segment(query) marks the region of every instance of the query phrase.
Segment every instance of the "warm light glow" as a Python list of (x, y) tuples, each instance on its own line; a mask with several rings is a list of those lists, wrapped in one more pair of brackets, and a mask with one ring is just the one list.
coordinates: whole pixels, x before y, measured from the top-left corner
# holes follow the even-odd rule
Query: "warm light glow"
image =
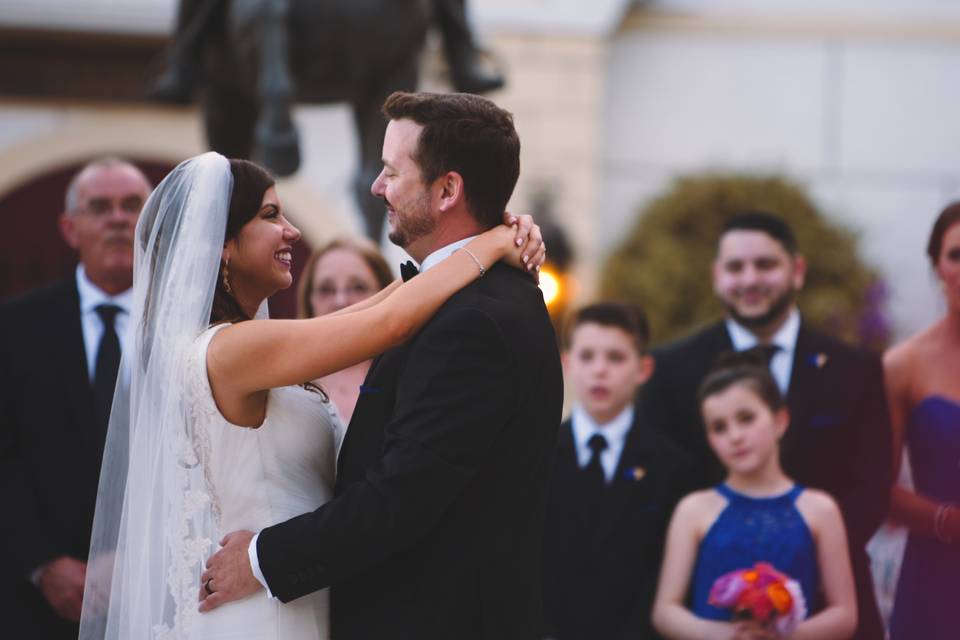
[(550, 306), (559, 299), (561, 291), (561, 286), (560, 279), (551, 271), (547, 269), (541, 269), (540, 276), (540, 282), (539, 286), (543, 293), (544, 300), (546, 305)]

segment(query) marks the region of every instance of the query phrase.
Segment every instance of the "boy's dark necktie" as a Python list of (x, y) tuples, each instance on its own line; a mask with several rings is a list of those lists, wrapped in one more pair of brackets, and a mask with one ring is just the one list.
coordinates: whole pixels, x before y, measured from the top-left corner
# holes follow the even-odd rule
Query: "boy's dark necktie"
[(605, 475), (601, 461), (601, 453), (608, 448), (608, 442), (602, 434), (595, 434), (586, 442), (592, 453), (587, 465), (583, 468), (582, 473), (587, 503), (591, 511), (596, 512), (602, 503), (606, 487)]

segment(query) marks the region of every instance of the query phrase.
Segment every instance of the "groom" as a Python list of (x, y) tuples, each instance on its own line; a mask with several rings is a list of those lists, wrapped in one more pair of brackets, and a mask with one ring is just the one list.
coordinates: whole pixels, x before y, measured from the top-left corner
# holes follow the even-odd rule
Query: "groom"
[[(339, 458), (335, 498), (315, 511), (260, 531), (230, 533), (201, 578), (214, 593), (201, 602), (201, 611), (249, 595), (264, 586), (283, 603), (331, 585), (331, 621), (334, 640), (407, 639), (534, 639), (540, 631), (540, 546), (547, 479), (556, 440), (562, 401), (562, 381), (555, 337), (541, 295), (531, 277), (498, 263), (483, 277), (453, 296), (415, 338), (377, 359), (367, 376)], [(392, 240), (429, 270), (481, 231), (499, 224), (519, 174), (519, 142), (510, 114), (483, 98), (466, 94), (392, 94), (382, 109), (390, 119), (383, 146), (383, 168), (371, 191), (386, 202)]]

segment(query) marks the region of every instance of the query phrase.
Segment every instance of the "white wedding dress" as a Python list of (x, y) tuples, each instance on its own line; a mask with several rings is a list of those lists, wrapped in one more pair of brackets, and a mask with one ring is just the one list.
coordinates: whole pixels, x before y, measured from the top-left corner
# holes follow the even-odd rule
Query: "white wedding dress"
[[(258, 429), (233, 425), (221, 415), (214, 401), (207, 376), (206, 361), (207, 348), (213, 336), (227, 324), (208, 328), (196, 341), (186, 379), (188, 406), (194, 420), (212, 508), (220, 536), (236, 530), (256, 531), (318, 508), (332, 497), (337, 449), (346, 431), (333, 405), (319, 393), (297, 386), (277, 388), (269, 392), (265, 420)], [(308, 595), (286, 604), (271, 598), (262, 590), (245, 599), (226, 604), (208, 613), (198, 614), (189, 621), (189, 637), (206, 640), (327, 640), (329, 636), (327, 589)]]

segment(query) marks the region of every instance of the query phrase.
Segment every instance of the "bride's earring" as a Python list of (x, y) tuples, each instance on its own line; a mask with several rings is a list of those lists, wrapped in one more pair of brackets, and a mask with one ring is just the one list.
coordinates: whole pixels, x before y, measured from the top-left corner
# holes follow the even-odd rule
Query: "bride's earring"
[(229, 273), (228, 269), (229, 263), (229, 258), (225, 258), (224, 265), (222, 271), (222, 280), (223, 286), (225, 290), (228, 294), (232, 294), (232, 290), (229, 281)]

